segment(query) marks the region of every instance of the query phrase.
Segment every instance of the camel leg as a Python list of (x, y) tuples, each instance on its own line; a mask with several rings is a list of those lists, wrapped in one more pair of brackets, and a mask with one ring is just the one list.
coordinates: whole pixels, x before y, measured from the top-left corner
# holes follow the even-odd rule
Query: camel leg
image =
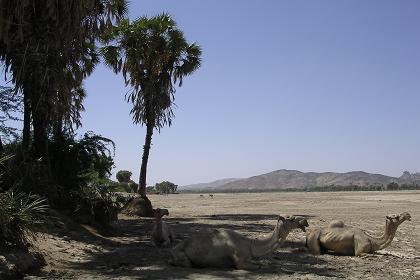
[(174, 248), (170, 251), (170, 257), (169, 264), (176, 266), (178, 266), (190, 268), (193, 266), (192, 263), (186, 254), (184, 250), (185, 243), (180, 243)]
[(319, 240), (320, 232), (321, 234), (320, 230), (316, 229), (318, 230), (314, 230), (307, 235), (306, 240), (306, 245), (310, 253), (311, 253), (315, 255), (320, 255), (321, 253), (321, 248)]
[(176, 238), (175, 233), (171, 230), (170, 229), (169, 236), (171, 242), (175, 242)]
[(361, 240), (359, 240), (355, 235), (354, 240), (354, 255), (357, 256), (362, 257), (360, 256), (365, 256), (366, 254), (371, 252), (371, 245), (369, 241)]
[(281, 238), (277, 241), (279, 242), (275, 244), (275, 248), (273, 249), (276, 249), (282, 246), (283, 246), (284, 242), (285, 244), (286, 238), (287, 237), (282, 237), (284, 238)]
[(189, 268), (193, 267), (191, 262), (185, 254), (184, 252), (171, 252), (171, 256), (169, 262), (169, 264), (176, 266), (179, 266)]
[(236, 254), (236, 252), (233, 256), (233, 261), (235, 265), (236, 269), (251, 270), (255, 270), (260, 268), (260, 265), (253, 263), (249, 260), (241, 257)]
[(162, 244), (162, 247), (169, 247), (171, 242), (170, 239), (166, 239)]

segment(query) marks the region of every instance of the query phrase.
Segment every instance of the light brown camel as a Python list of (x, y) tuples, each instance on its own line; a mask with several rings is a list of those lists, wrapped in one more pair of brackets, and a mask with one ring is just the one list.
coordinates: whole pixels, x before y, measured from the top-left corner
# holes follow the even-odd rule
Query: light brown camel
[(227, 229), (205, 229), (195, 234), (189, 239), (185, 240), (176, 246), (171, 251), (171, 264), (186, 267), (234, 267), (237, 269), (256, 269), (260, 266), (252, 262), (252, 259), (266, 255), (274, 251), (278, 246), (282, 245), (291, 230), (299, 228), (304, 231), (308, 225), (307, 221), (303, 217), (293, 216), (279, 216), (277, 224), (272, 233), (265, 237), (258, 239), (251, 239), (243, 236), (235, 231)]
[(162, 222), (162, 217), (165, 215), (169, 215), (169, 211), (166, 209), (160, 209), (158, 208), (153, 210), (155, 218), (155, 222), (154, 227), (152, 233), (152, 241), (156, 247), (166, 247), (170, 245), (175, 240), (175, 236), (173, 232), (167, 224), (163, 221)]
[(340, 254), (360, 256), (367, 253), (371, 253), (389, 246), (395, 235), (397, 229), (400, 224), (407, 220), (411, 220), (410, 214), (406, 212), (396, 215), (390, 215), (386, 216), (386, 220), (385, 231), (381, 237), (373, 237), (360, 229), (344, 225), (343, 221), (332, 221), (328, 227), (313, 230), (307, 234), (306, 241), (306, 245), (309, 251), (310, 252), (316, 255), (328, 251), (332, 251)]

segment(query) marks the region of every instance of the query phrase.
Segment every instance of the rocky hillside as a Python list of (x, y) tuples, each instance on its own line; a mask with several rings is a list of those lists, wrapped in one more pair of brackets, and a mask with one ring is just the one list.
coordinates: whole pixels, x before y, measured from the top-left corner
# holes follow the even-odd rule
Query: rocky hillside
[(189, 185), (182, 186), (177, 189), (181, 190), (192, 190), (210, 189), (217, 188), (221, 186), (234, 181), (238, 180), (240, 179), (234, 178), (227, 178), (225, 179), (217, 180), (212, 182), (206, 183), (200, 183)]
[(197, 190), (201, 189), (223, 191), (254, 191), (259, 190), (264, 191), (273, 190), (296, 189), (301, 189), (314, 187), (337, 186), (348, 186), (353, 185), (360, 186), (387, 185), (393, 182), (400, 184), (409, 184), (416, 183), (420, 184), (420, 173), (411, 174), (407, 171), (400, 177), (394, 177), (378, 174), (374, 174), (358, 171), (343, 173), (325, 172), (321, 173), (311, 172), (304, 172), (293, 170), (287, 170), (284, 169), (244, 179), (228, 179), (232, 181), (223, 183), (223, 180), (217, 181), (219, 185), (205, 184), (190, 185), (188, 190)]

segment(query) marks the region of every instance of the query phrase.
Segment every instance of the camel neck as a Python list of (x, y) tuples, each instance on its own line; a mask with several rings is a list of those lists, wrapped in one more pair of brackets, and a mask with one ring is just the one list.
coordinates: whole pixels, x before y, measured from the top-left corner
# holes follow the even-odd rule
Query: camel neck
[(161, 217), (155, 217), (156, 229), (156, 235), (159, 240), (162, 238), (162, 221)]
[(270, 234), (265, 237), (251, 240), (251, 253), (253, 257), (259, 257), (267, 254), (275, 250), (276, 249), (279, 242), (279, 238), (282, 238), (282, 234), (283, 235), (287, 236), (288, 232), (284, 226), (283, 222), (279, 221), (271, 234)]
[(394, 225), (386, 221), (384, 233), (379, 237), (374, 237), (369, 235), (370, 240), (374, 251), (383, 249), (387, 247), (392, 241), (395, 235), (396, 231), (398, 227), (397, 225)]

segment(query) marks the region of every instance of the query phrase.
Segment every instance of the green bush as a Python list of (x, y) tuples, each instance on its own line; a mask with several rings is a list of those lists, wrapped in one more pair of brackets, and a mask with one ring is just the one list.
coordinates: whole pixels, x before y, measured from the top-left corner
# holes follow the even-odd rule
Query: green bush
[(57, 191), (58, 195), (56, 199), (55, 207), (71, 211), (79, 222), (95, 225), (107, 226), (117, 219), (117, 211), (118, 207), (114, 196), (111, 192), (112, 187), (117, 183), (110, 180), (111, 170), (114, 164), (112, 157), (115, 149), (115, 145), (111, 140), (88, 131), (81, 139), (76, 139), (74, 134), (67, 134), (57, 139), (53, 139), (50, 145), (51, 163), (55, 183), (60, 186), (61, 191)]
[(63, 210), (78, 218), (82, 222), (106, 226), (116, 219), (118, 206), (117, 197), (110, 192), (119, 184), (109, 179), (114, 162), (112, 158), (114, 154), (115, 146), (111, 140), (89, 132), (78, 140), (73, 133), (67, 133), (59, 137), (50, 139), (49, 152), (49, 164), (51, 168), (51, 175), (47, 174), (47, 163), (39, 159), (32, 159), (30, 153), (23, 153), (19, 141), (5, 146), (5, 152), (15, 154), (14, 158), (5, 164), (3, 182), (0, 182), (0, 189), (7, 190), (10, 186), (14, 186), (25, 192), (36, 192), (47, 197), (52, 208)]
[(138, 186), (136, 183), (132, 182), (128, 183), (118, 183), (115, 185), (110, 186), (110, 190), (114, 192), (121, 192), (132, 193), (136, 191)]
[[(70, 133), (63, 136), (57, 139), (52, 139), (50, 146), (50, 158), (54, 182), (59, 185), (64, 186), (70, 189), (80, 187), (78, 186), (89, 184), (91, 180), (101, 179), (104, 183), (109, 177), (114, 164), (112, 157), (115, 150), (115, 145), (113, 141), (107, 138), (97, 135), (92, 132), (87, 132), (81, 139), (75, 139), (75, 135)], [(96, 172), (98, 176), (90, 177), (84, 175)]]
[(97, 173), (84, 175), (90, 178), (89, 183), (82, 185), (80, 189), (72, 191), (72, 199), (75, 204), (75, 208), (74, 212), (80, 223), (81, 222), (95, 225), (97, 224), (105, 227), (117, 220), (118, 210), (125, 204), (125, 200), (123, 196), (114, 193), (111, 187), (106, 183), (110, 183), (98, 177)]
[(46, 199), (45, 199), (33, 194), (28, 194), (15, 190), (11, 189), (4, 193), (0, 193), (0, 242), (3, 245), (15, 245), (25, 248), (30, 238), (35, 238), (34, 231), (38, 228), (48, 222), (50, 218), (48, 212), (49, 208)]

